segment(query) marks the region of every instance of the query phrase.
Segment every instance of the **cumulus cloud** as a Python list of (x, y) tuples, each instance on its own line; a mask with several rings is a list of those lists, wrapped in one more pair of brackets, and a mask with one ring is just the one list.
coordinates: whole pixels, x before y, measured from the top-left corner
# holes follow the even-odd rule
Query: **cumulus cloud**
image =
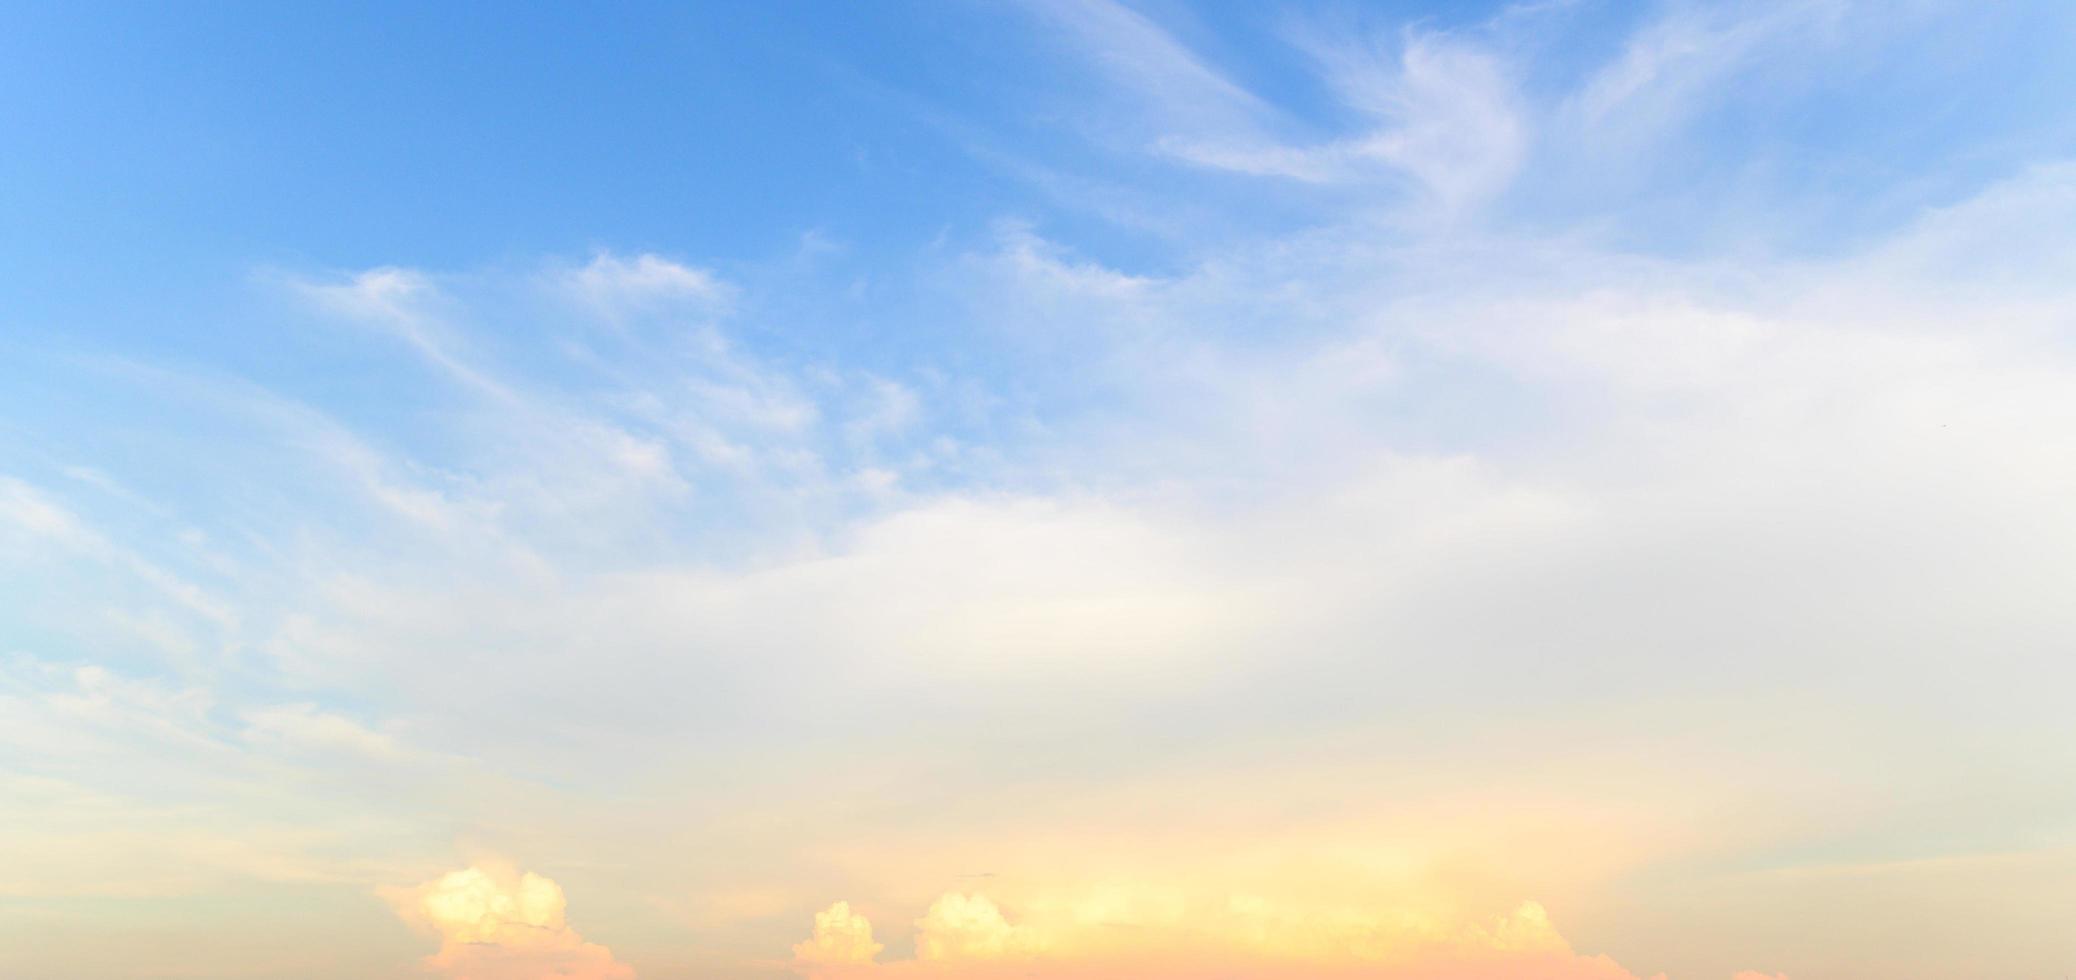
[(633, 980), (633, 969), (617, 961), (606, 947), (585, 941), (565, 920), (566, 898), (560, 886), (544, 876), (498, 864), (480, 863), (446, 874), (413, 888), (393, 892), (388, 896), (404, 919), (427, 928), (440, 938), (441, 948), (424, 961), (427, 971), (456, 980)]
[(809, 968), (826, 966), (870, 963), (884, 948), (883, 944), (874, 941), (870, 924), (862, 915), (853, 912), (847, 901), (838, 901), (814, 916), (814, 928), (811, 938), (793, 947), (795, 962)]
[(916, 951), (919, 958), (925, 960), (950, 961), (1028, 956), (1041, 951), (1043, 944), (1032, 930), (1010, 924), (992, 901), (980, 894), (950, 893), (938, 899), (916, 923)]
[[(915, 959), (879, 963), (851, 941), (870, 927), (842, 901), (817, 916), (814, 939), (795, 947), (795, 969), (812, 977), (890, 977), (1183, 978), (1210, 975), (1237, 978), (1332, 977), (1353, 980), (1639, 980), (1607, 956), (1581, 954), (1558, 932), (1541, 905), (1530, 901), (1495, 919), (1479, 922), (1411, 909), (1311, 906), (1244, 895), (1176, 904), (1170, 896), (1136, 904), (1112, 890), (1040, 902), (1014, 923), (985, 895), (954, 892), (941, 896), (915, 924)], [(1732, 980), (1786, 980), (1747, 971)]]

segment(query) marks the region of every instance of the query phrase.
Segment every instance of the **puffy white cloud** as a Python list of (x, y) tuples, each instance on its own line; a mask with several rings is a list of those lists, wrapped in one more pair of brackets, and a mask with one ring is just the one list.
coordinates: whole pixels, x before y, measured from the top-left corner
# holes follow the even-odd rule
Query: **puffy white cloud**
[(457, 980), (633, 980), (633, 968), (615, 960), (608, 948), (584, 940), (565, 920), (566, 898), (560, 886), (544, 876), (501, 865), (481, 863), (445, 874), (412, 889), (392, 891), (388, 896), (402, 917), (431, 929), (441, 940), (440, 949), (425, 960), (427, 969)]
[(885, 947), (874, 940), (870, 923), (861, 915), (853, 912), (847, 901), (838, 901), (814, 916), (814, 928), (810, 939), (794, 946), (793, 951), (796, 963), (809, 967), (870, 963)]
[(949, 893), (938, 899), (916, 923), (916, 954), (922, 960), (994, 959), (1033, 955), (1043, 948), (1042, 942), (1030, 929), (1010, 924), (992, 901), (982, 894)]

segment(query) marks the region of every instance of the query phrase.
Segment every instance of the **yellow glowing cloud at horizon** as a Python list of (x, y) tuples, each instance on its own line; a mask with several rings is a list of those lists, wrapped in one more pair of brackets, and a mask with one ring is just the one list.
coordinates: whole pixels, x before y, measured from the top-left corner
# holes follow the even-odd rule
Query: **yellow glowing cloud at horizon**
[(411, 889), (395, 890), (385, 894), (403, 918), (439, 934), (441, 948), (423, 961), (430, 972), (457, 980), (634, 980), (634, 969), (616, 960), (606, 947), (586, 941), (565, 922), (566, 898), (559, 884), (543, 876), (490, 861), (445, 874)]
[(870, 923), (864, 917), (853, 912), (847, 902), (839, 901), (815, 915), (813, 933), (810, 939), (792, 947), (796, 962), (816, 966), (870, 963), (884, 947), (873, 939)]
[[(878, 963), (868, 921), (841, 901), (815, 916), (813, 938), (794, 947), (796, 971), (815, 980), (866, 980), (907, 976), (962, 978), (1037, 977), (1061, 980), (1328, 977), (1368, 980), (1640, 980), (1609, 957), (1578, 953), (1554, 927), (1541, 905), (1531, 901), (1490, 922), (1450, 922), (1410, 911), (1293, 906), (1248, 896), (1231, 896), (1221, 903), (1121, 902), (1114, 889), (1109, 894), (1040, 904), (1015, 922), (985, 895), (954, 892), (941, 896), (915, 924), (915, 959)], [(1732, 980), (1788, 980), (1785, 976), (1746, 971)]]

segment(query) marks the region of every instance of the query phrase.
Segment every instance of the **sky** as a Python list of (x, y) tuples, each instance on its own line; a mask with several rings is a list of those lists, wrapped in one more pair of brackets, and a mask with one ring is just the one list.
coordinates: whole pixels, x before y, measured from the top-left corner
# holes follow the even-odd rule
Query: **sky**
[(1903, 980), (2067, 975), (2076, 877), (2076, 603), (2076, 6), (2054, 1), (1342, 3), (891, 0), (861, 4), (0, 4), (0, 977), (491, 980), (1094, 980)]

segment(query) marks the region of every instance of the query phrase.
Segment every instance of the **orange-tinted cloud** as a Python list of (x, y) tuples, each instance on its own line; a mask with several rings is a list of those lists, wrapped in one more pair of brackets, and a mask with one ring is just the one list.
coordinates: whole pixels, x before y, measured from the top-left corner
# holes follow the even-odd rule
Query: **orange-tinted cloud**
[(1042, 951), (1046, 945), (1034, 930), (1010, 924), (993, 902), (983, 895), (950, 893), (937, 900), (916, 924), (916, 948), (918, 958), (927, 961), (955, 961), (988, 960), (1032, 956)]
[(870, 963), (884, 947), (873, 939), (870, 923), (864, 917), (853, 912), (847, 902), (839, 901), (815, 915), (813, 933), (810, 939), (794, 946), (795, 962), (809, 967), (850, 965)]
[[(840, 947), (846, 935), (870, 936), (870, 926), (844, 902), (817, 916), (814, 939), (795, 947), (797, 971), (820, 980), (892, 980), (896, 977), (985, 978), (1057, 978), (1061, 980), (1184, 980), (1188, 978), (1344, 978), (1348, 980), (1640, 980), (1610, 958), (1575, 952), (1536, 902), (1524, 903), (1510, 913), (1486, 922), (1449, 922), (1430, 915), (1404, 911), (1289, 907), (1242, 895), (1214, 904), (1154, 901), (1120, 904), (1115, 893), (1092, 900), (1050, 902), (1015, 922), (985, 895), (952, 893), (939, 898), (915, 924), (916, 958), (881, 964), (869, 953), (845, 959), (818, 955), (830, 945)], [(1787, 980), (1755, 973), (1740, 973), (1733, 980)]]
[(481, 863), (387, 895), (405, 919), (424, 926), (441, 936), (441, 948), (423, 962), (429, 972), (456, 980), (634, 980), (634, 970), (615, 959), (606, 947), (585, 941), (565, 920), (566, 898), (560, 886), (546, 877), (495, 864)]

